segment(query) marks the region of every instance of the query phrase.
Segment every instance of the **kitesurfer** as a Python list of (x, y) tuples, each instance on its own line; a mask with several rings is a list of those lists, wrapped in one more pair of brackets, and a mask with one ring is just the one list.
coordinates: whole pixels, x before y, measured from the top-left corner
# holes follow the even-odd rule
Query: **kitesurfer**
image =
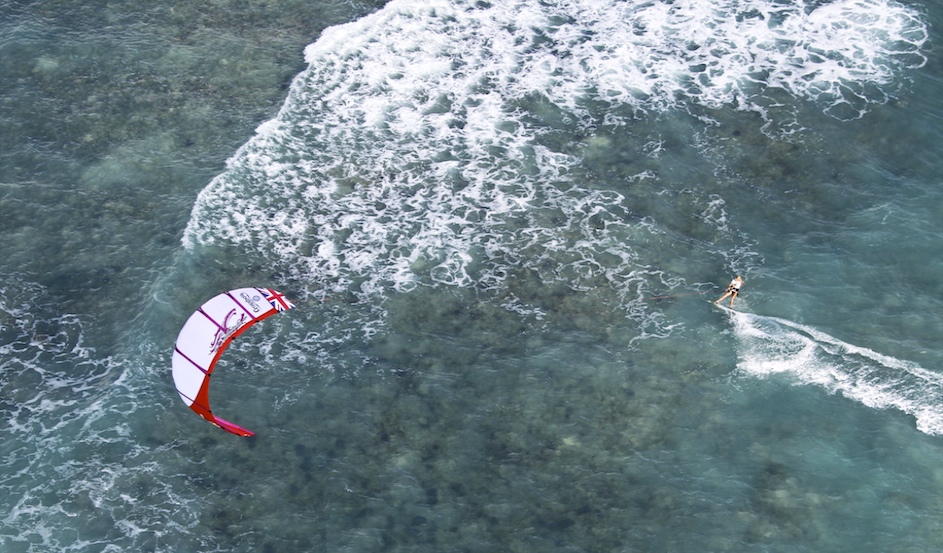
[(712, 303), (717, 304), (729, 296), (730, 298), (730, 306), (732, 309), (735, 298), (738, 296), (741, 287), (744, 282), (743, 278), (738, 275), (728, 285), (723, 296)]

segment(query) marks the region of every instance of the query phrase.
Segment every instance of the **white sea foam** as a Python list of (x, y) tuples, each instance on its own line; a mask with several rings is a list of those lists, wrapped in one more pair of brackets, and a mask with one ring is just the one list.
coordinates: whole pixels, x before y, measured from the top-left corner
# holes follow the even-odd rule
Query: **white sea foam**
[(804, 384), (815, 384), (876, 409), (894, 408), (914, 416), (919, 430), (928, 434), (943, 434), (943, 376), (923, 368), (914, 363), (878, 353), (870, 349), (847, 343), (807, 325), (799, 324), (788, 320), (745, 313), (733, 313), (731, 317), (739, 343), (739, 370), (752, 375), (790, 374)]
[[(762, 112), (793, 102), (812, 102), (839, 118), (858, 117), (871, 102), (882, 102), (899, 87), (901, 69), (922, 65), (926, 28), (915, 12), (891, 0), (841, 0), (809, 7), (803, 2), (740, 1), (604, 2), (593, 0), (503, 2), (491, 4), (454, 1), (411, 2), (393, 0), (381, 11), (355, 22), (329, 29), (305, 51), (309, 68), (295, 80), (282, 111), (230, 160), (228, 169), (200, 193), (183, 241), (189, 247), (229, 241), (268, 261), (285, 277), (331, 294), (345, 290), (375, 300), (390, 291), (408, 291), (423, 285), (471, 286), (499, 290), (522, 267), (538, 272), (544, 281), (564, 283), (577, 291), (607, 281), (624, 299), (619, 307), (642, 326), (654, 324), (648, 306), (636, 303), (641, 290), (664, 283), (668, 276), (633, 251), (632, 244), (659, 236), (658, 221), (633, 216), (621, 195), (576, 187), (569, 175), (581, 163), (579, 148), (565, 151), (542, 145), (541, 137), (561, 130), (590, 136), (598, 127), (624, 125), (630, 118), (664, 110), (685, 110), (704, 118), (708, 110), (725, 106)], [(640, 145), (640, 156), (655, 157), (663, 146), (651, 136)], [(721, 209), (709, 208), (701, 217), (729, 232)], [(641, 168), (638, 179), (653, 180), (651, 171)], [(630, 298), (621, 289), (638, 291)]]
[[(165, 507), (127, 495), (127, 490), (149, 481), (147, 474), (158, 468), (151, 456), (154, 450), (137, 442), (128, 426), (146, 420), (136, 414), (139, 395), (127, 388), (121, 363), (112, 357), (102, 357), (96, 350), (85, 345), (88, 322), (73, 314), (41, 315), (56, 312), (42, 288), (21, 275), (11, 275), (0, 287), (0, 434), (3, 451), (0, 461), (0, 520), (4, 530), (0, 544), (13, 548), (63, 551), (110, 550), (108, 545), (80, 538), (76, 520), (103, 517), (119, 521), (112, 540), (119, 534), (135, 544), (143, 531), (157, 536), (167, 528), (154, 514)], [(148, 485), (154, 497), (172, 493), (172, 484), (153, 480)], [(141, 366), (157, 366), (137, 358)]]

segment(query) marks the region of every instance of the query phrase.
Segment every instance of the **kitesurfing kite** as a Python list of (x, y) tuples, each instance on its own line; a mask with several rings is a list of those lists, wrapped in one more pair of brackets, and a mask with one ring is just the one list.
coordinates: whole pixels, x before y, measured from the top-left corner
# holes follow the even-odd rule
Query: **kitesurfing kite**
[(243, 437), (254, 436), (253, 432), (218, 417), (211, 413), (208, 396), (210, 377), (220, 357), (232, 340), (253, 325), (266, 318), (294, 307), (280, 292), (266, 288), (241, 288), (222, 293), (210, 299), (191, 315), (181, 330), (177, 338), (172, 359), (172, 372), (176, 388), (183, 401), (194, 411), (208, 421), (229, 432)]

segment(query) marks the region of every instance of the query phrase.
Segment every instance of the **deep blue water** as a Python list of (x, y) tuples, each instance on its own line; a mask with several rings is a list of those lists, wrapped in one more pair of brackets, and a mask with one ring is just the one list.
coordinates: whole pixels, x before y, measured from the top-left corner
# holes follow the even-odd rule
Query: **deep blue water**
[[(0, 271), (0, 551), (936, 551), (941, 546), (943, 424), (941, 114), (940, 7), (931, 3), (866, 0), (822, 2), (571, 2), (262, 2), (164, 3), (159, 7), (0, 1)], [(178, 400), (168, 369), (174, 337), (193, 309), (222, 290), (254, 285), (278, 288), (299, 305), (236, 339), (218, 366), (211, 395), (216, 413), (258, 433), (242, 440), (205, 423)], [(747, 279), (733, 314), (708, 306), (735, 273)]]

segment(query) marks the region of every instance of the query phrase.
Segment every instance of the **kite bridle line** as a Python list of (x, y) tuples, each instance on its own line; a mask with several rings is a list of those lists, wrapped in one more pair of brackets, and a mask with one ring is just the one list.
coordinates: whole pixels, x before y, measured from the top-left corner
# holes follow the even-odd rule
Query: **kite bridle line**
[(644, 301), (649, 301), (666, 299), (670, 299), (682, 297), (701, 295), (715, 292), (721, 289), (715, 287), (709, 290), (702, 291), (698, 292), (685, 293), (672, 295), (668, 295), (656, 296), (648, 298), (643, 298)]

